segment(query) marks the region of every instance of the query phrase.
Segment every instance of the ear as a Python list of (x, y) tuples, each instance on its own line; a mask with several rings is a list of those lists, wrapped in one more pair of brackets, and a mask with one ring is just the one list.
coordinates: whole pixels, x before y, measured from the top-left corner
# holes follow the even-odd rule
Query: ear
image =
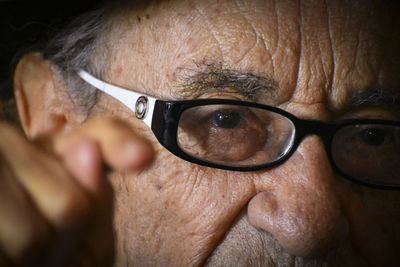
[(44, 60), (39, 52), (33, 52), (26, 55), (19, 61), (14, 74), (14, 91), (18, 112), (22, 126), (29, 139), (34, 139), (59, 133), (70, 127), (74, 120), (72, 104), (68, 97), (61, 97), (66, 92), (66, 88), (62, 83), (60, 78), (54, 67), (49, 61)]

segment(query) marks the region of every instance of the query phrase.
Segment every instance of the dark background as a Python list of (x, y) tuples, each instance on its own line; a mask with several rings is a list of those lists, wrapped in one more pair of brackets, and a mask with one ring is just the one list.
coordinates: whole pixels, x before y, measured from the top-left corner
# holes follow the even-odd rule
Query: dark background
[(13, 68), (20, 55), (29, 50), (33, 50), (40, 49), (42, 45), (64, 25), (74, 17), (96, 5), (99, 1), (87, 1), (83, 0), (78, 3), (74, 1), (34, 1), (0, 0), (0, 99), (3, 99), (12, 97), (12, 90), (10, 90)]

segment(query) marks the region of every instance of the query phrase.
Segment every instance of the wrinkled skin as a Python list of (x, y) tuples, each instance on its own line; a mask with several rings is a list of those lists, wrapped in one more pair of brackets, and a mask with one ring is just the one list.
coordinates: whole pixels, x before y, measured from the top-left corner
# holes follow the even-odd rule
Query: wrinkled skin
[[(157, 142), (151, 131), (122, 104), (103, 94), (88, 119), (115, 116), (127, 122), (137, 135), (148, 142), (154, 153), (154, 158), (146, 161), (147, 167), (143, 169), (132, 168), (125, 172), (111, 171), (108, 178), (114, 192), (114, 225), (116, 242), (116, 266), (185, 266), (207, 264), (211, 266), (242, 266), (246, 265), (287, 266), (294, 264), (312, 266), (326, 263), (330, 266), (395, 266), (400, 264), (400, 193), (362, 187), (340, 177), (332, 168), (321, 139), (315, 136), (305, 138), (294, 154), (283, 164), (270, 170), (242, 173), (212, 169), (191, 164), (172, 155)], [(277, 91), (273, 94), (258, 94), (252, 101), (279, 107), (301, 118), (327, 120), (356, 117), (399, 119), (396, 110), (386, 106), (349, 106), (348, 102), (353, 92), (376, 88), (397, 88), (400, 84), (400, 48), (398, 13), (399, 9), (389, 4), (335, 1), (270, 1), (170, 1), (150, 6), (146, 10), (124, 13), (115, 20), (115, 30), (110, 33), (110, 46), (109, 62), (105, 75), (105, 81), (164, 99), (213, 98), (248, 99), (230, 88), (209, 90), (197, 95), (195, 85), (188, 91), (182, 89), (189, 77), (198, 75), (203, 71), (227, 69), (242, 73), (251, 73), (277, 81)], [(72, 119), (74, 110), (63, 111)], [(76, 122), (70, 127), (72, 132), (78, 127)]]
[[(338, 265), (389, 265), (398, 262), (397, 253), (400, 249), (399, 206), (400, 194), (358, 187), (338, 176), (332, 169), (321, 141), (317, 136), (307, 137), (292, 157), (282, 165), (274, 169), (252, 173), (238, 173), (199, 167), (170, 156), (163, 148), (159, 151), (151, 169), (140, 175), (115, 176), (111, 179), (115, 189), (123, 186), (124, 190), (118, 191), (115, 223), (118, 243), (118, 261), (123, 262), (135, 262), (184, 265), (204, 263), (211, 254), (208, 264), (238, 265), (249, 263), (270, 265), (274, 263), (303, 262), (302, 258), (322, 257), (323, 261), (334, 262)], [(163, 98), (179, 98), (179, 90), (174, 90), (188, 72), (196, 72), (204, 63), (218, 65), (243, 72), (263, 73), (270, 76), (280, 84), (276, 97), (262, 95), (255, 101), (280, 107), (302, 118), (329, 120), (352, 116), (390, 118), (395, 115), (382, 108), (347, 108), (344, 103), (353, 89), (399, 86), (399, 53), (399, 39), (389, 42), (376, 41), (377, 34), (393, 38), (399, 36), (395, 26), (388, 26), (394, 21), (380, 14), (369, 15), (369, 5), (357, 3), (345, 7), (340, 1), (309, 1), (302, 3), (287, 1), (226, 1), (216, 4), (202, 0), (201, 3), (183, 3), (175, 7), (165, 4), (146, 11), (151, 19), (133, 25), (114, 55), (116, 59), (110, 66), (108, 80), (127, 88), (142, 88), (143, 92)], [(213, 92), (200, 97), (244, 98), (239, 95), (225, 92)], [(162, 47), (157, 40), (163, 40)]]

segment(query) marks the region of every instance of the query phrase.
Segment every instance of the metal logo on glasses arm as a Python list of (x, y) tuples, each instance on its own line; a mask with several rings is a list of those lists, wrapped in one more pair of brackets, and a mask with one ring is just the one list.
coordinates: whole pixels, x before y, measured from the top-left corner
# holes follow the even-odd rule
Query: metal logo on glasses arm
[(137, 118), (143, 120), (151, 129), (152, 120), (154, 109), (156, 99), (146, 95), (137, 93), (132, 91), (121, 88), (104, 82), (94, 77), (85, 71), (81, 69), (77, 74), (85, 81), (99, 90), (117, 99), (129, 108), (135, 114)]

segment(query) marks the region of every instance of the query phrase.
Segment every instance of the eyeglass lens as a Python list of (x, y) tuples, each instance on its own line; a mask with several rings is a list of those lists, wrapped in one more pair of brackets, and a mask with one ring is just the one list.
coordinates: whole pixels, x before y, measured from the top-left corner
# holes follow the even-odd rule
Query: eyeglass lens
[[(295, 133), (295, 126), (290, 119), (278, 113), (264, 109), (246, 106), (227, 104), (213, 104), (192, 107), (183, 112), (179, 121), (177, 134), (178, 144), (182, 151), (198, 159), (225, 166), (234, 167), (248, 167), (272, 163), (278, 160), (289, 152), (294, 145)], [(331, 152), (334, 163), (343, 173), (357, 180), (384, 185), (400, 185), (400, 127), (383, 124), (355, 124), (342, 127), (335, 133), (331, 145)]]
[(293, 143), (295, 128), (291, 120), (277, 113), (262, 109), (238, 105), (220, 104), (193, 107), (185, 110), (181, 116), (178, 127), (177, 137), (179, 146), (183, 151), (196, 158), (221, 165), (241, 167), (246, 166), (254, 166), (266, 163), (274, 162), (289, 150)]
[(334, 137), (332, 143), (332, 157), (336, 165), (345, 173), (353, 177), (357, 178), (366, 182), (390, 185), (400, 185), (400, 127), (381, 124), (358, 124), (341, 128)]

